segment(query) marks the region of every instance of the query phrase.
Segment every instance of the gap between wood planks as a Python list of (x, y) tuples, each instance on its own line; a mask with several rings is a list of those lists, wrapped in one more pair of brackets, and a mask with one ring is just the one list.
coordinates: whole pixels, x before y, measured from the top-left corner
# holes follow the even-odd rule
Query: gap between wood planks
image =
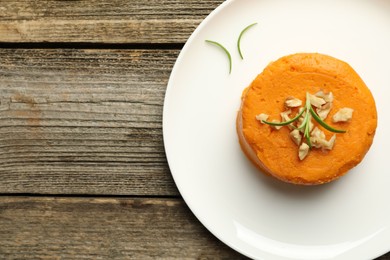
[(179, 195), (126, 195), (104, 194), (53, 194), (33, 193), (0, 193), (0, 197), (26, 197), (49, 198), (80, 198), (78, 199), (85, 198), (107, 198), (128, 199), (181, 199), (183, 198)]
[(7, 49), (11, 48), (16, 49), (121, 49), (128, 50), (133, 49), (137, 50), (141, 49), (152, 50), (167, 50), (182, 49), (185, 43), (123, 43), (100, 43), (78, 42), (68, 42), (70, 43), (62, 42), (16, 42), (18, 43), (10, 42), (0, 42), (0, 49)]

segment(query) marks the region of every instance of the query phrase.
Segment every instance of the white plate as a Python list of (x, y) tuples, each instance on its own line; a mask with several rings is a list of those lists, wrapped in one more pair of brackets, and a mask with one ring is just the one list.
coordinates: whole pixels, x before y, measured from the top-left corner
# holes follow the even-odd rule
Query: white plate
[[(372, 259), (390, 251), (390, 173), (388, 150), (390, 146), (390, 0), (316, 0), (232, 0), (224, 3), (207, 17), (188, 40), (175, 65), (167, 88), (163, 117), (163, 127), (165, 147), (172, 175), (185, 201), (196, 216), (215, 236), (234, 249), (249, 257), (260, 259)], [(322, 186), (304, 187), (285, 184), (262, 175), (252, 165), (240, 150), (235, 129), (235, 121), (242, 91), (268, 63), (282, 56), (297, 52), (318, 52), (330, 55), (348, 62), (360, 75), (372, 91), (377, 103), (379, 122), (373, 146), (362, 163), (340, 180)], [(232, 74), (228, 75), (228, 62), (224, 53), (216, 47), (204, 42), (207, 38), (224, 44), (231, 52), (233, 60)], [(242, 39), (242, 48), (245, 59), (241, 62), (236, 47), (236, 41), (241, 30), (252, 22), (258, 22), (257, 26), (250, 29)]]

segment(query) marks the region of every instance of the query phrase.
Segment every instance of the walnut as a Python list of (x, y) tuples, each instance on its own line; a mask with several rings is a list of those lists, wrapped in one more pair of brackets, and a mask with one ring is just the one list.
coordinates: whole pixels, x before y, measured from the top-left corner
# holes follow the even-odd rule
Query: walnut
[[(304, 111), (301, 116), (301, 117), (298, 118), (297, 123), (297, 127), (300, 127), (304, 121), (305, 115), (306, 117), (306, 111)], [(299, 112), (300, 113), (303, 111), (300, 109)]]
[(309, 94), (310, 101), (311, 105), (312, 105), (318, 108), (325, 104), (327, 102), (324, 99), (311, 94)]
[(322, 148), (325, 144), (326, 146), (326, 137), (324, 132), (319, 129), (320, 128), (315, 127), (311, 133), (311, 138), (312, 146), (316, 148)]
[(334, 99), (333, 93), (332, 92), (326, 93), (328, 94), (324, 93), (322, 90), (318, 92), (314, 95), (325, 100), (325, 102), (330, 103), (332, 103)]
[[(288, 111), (285, 111), (281, 113), (280, 112), (281, 119), (282, 117), (282, 122), (286, 122), (291, 120), (292, 119), (288, 116), (290, 115), (292, 111), (290, 110), (286, 110)], [(293, 130), (293, 127), (290, 123), (287, 127), (291, 130), (292, 128)]]
[(336, 137), (335, 133), (330, 139), (331, 140), (327, 141), (326, 145), (324, 145), (324, 148), (328, 150), (332, 150), (335, 143)]
[(302, 101), (300, 99), (293, 97), (288, 97), (285, 102), (285, 106), (289, 108), (301, 107), (300, 106), (302, 105)]
[(329, 150), (332, 150), (336, 139), (336, 135), (334, 135), (329, 139), (331, 140), (326, 140), (326, 138), (325, 133), (316, 127), (315, 127), (311, 133), (311, 138), (312, 146), (316, 148), (321, 148)]
[(302, 140), (302, 137), (299, 130), (296, 129), (292, 131), (291, 130), (290, 135), (291, 139), (293, 140), (295, 144), (299, 146)]
[[(274, 129), (279, 130), (284, 126), (272, 126)], [(270, 122), (277, 123), (281, 123), (281, 122), (277, 120), (273, 120)]]
[(333, 105), (333, 104), (329, 102), (330, 103), (326, 103), (319, 108), (316, 109), (316, 111), (319, 117), (323, 120), (325, 120), (329, 113)]
[[(306, 115), (306, 112), (304, 112), (300, 118), (299, 117), (297, 126), (298, 127), (302, 126), (303, 122), (304, 124), (304, 119)], [(309, 122), (309, 132), (311, 132), (312, 131), (314, 127), (314, 123), (312, 121), (312, 117), (311, 115), (307, 115), (309, 116), (308, 124)], [(304, 133), (305, 129), (305, 127), (304, 127), (299, 130), (303, 133)]]
[(318, 128), (316, 126), (311, 133), (311, 137), (314, 137), (324, 139), (326, 138), (325, 133)]
[(306, 143), (302, 143), (299, 148), (299, 153), (298, 153), (300, 161), (301, 160), (306, 159), (304, 158), (308, 155), (309, 151), (309, 147)]
[(333, 122), (348, 122), (352, 117), (352, 113), (353, 115), (354, 110), (350, 108), (341, 108), (333, 117)]
[(262, 113), (263, 114), (256, 115), (256, 120), (257, 120), (264, 124), (263, 121), (267, 121), (267, 120), (269, 117), (269, 115)]

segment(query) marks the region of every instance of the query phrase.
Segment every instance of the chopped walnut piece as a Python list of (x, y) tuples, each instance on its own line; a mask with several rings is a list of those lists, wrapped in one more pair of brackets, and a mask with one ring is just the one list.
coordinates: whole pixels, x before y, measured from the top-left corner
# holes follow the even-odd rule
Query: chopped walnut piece
[(311, 105), (312, 105), (318, 108), (325, 104), (327, 102), (324, 99), (311, 94), (309, 94), (310, 101)]
[(326, 138), (325, 133), (318, 128), (316, 126), (311, 133), (311, 137), (314, 137), (324, 139)]
[(315, 127), (311, 133), (311, 138), (312, 146), (316, 148), (322, 148), (325, 144), (326, 146), (326, 137), (324, 132), (319, 129), (320, 128)]
[(313, 147), (318, 148), (322, 148), (329, 147), (328, 142), (325, 138), (316, 137), (312, 137), (311, 139), (312, 145)]
[(316, 148), (320, 148), (324, 145), (323, 144), (324, 139), (322, 139), (315, 137), (313, 137), (309, 140), (311, 140), (312, 147)]
[(291, 139), (293, 140), (295, 144), (299, 146), (302, 140), (302, 137), (299, 130), (296, 129), (292, 131), (291, 130), (290, 135)]
[(288, 111), (285, 111), (281, 113), (280, 112), (280, 116), (281, 116), (283, 121), (286, 122), (284, 121), (289, 121), (290, 119), (289, 115), (290, 115), (292, 111), (290, 110), (286, 110)]
[(332, 92), (326, 93), (325, 93), (321, 90), (322, 91), (318, 91), (315, 95), (316, 96), (323, 99), (328, 103), (332, 103), (334, 98), (334, 97)]
[(345, 122), (349, 121), (352, 117), (354, 110), (350, 108), (341, 108), (333, 117), (333, 122)]
[[(304, 122), (304, 119), (306, 115), (306, 112), (304, 112), (300, 118), (299, 117), (297, 127), (301, 127)], [(314, 123), (312, 121), (312, 117), (313, 116), (309, 115), (309, 121), (308, 119), (309, 127), (309, 132), (311, 132), (312, 131), (314, 127)], [(299, 130), (303, 133), (304, 133), (305, 129), (305, 127), (304, 127)]]
[(326, 119), (326, 118), (328, 115), (333, 105), (331, 105), (333, 104), (329, 102), (323, 105), (319, 108), (316, 109), (316, 111), (318, 115), (322, 120)]
[[(298, 128), (302, 126), (304, 120), (304, 116), (305, 112), (298, 120), (297, 126)], [(299, 130), (299, 131), (303, 133), (304, 131), (304, 127)]]
[(312, 146), (316, 148), (321, 148), (329, 150), (332, 150), (336, 139), (336, 135), (333, 135), (328, 142), (328, 140), (327, 140), (324, 132), (320, 130), (316, 127), (312, 132), (311, 134), (311, 138)]
[(318, 144), (318, 147), (315, 148), (320, 148), (328, 150), (332, 150), (336, 139), (336, 135), (333, 135), (329, 141), (325, 139), (320, 139), (312, 138), (315, 140), (312, 142)]
[[(299, 124), (298, 125), (302, 123), (306, 115), (306, 111), (305, 110), (299, 118), (298, 117), (298, 122)], [(305, 109), (301, 108), (300, 108), (298, 112), (299, 115), (302, 111), (303, 110)]]
[[(286, 110), (288, 111), (285, 111), (281, 113), (280, 112), (281, 119), (282, 117), (282, 122), (286, 122), (292, 119), (288, 116), (290, 115), (292, 111), (290, 110)], [(293, 127), (290, 123), (287, 127), (291, 130), (292, 128), (293, 130)]]
[(335, 133), (330, 139), (331, 140), (327, 141), (326, 145), (324, 145), (324, 148), (328, 150), (332, 150), (335, 143), (336, 137)]
[(267, 120), (269, 117), (269, 115), (262, 113), (263, 114), (256, 115), (256, 120), (257, 120), (264, 124), (263, 121), (267, 121)]
[(305, 159), (305, 158), (308, 154), (309, 150), (309, 146), (305, 143), (302, 143), (299, 148), (299, 153), (298, 153), (300, 161), (301, 160)]
[(293, 108), (298, 107), (302, 105), (302, 101), (300, 99), (293, 97), (288, 97), (285, 102), (285, 106), (289, 108)]
[[(279, 130), (284, 126), (272, 126), (274, 129)], [(271, 122), (275, 123), (279, 123), (281, 122), (277, 120), (273, 120)]]

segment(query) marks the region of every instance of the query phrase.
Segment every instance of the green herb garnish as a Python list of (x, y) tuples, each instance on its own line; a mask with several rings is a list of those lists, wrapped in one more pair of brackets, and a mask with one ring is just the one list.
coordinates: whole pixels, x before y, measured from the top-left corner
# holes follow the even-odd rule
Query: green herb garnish
[(274, 126), (285, 126), (290, 124), (294, 122), (298, 119), (300, 118), (305, 111), (306, 110), (302, 110), (297, 116), (290, 120), (285, 122), (270, 122), (262, 120), (263, 123)]
[(302, 116), (305, 111), (306, 113), (302, 122), (300, 126), (295, 129), (302, 130), (303, 130), (303, 134), (307, 141), (308, 146), (312, 149), (312, 144), (310, 138), (310, 127), (311, 117), (312, 117), (323, 127), (327, 130), (332, 132), (339, 133), (344, 133), (347, 131), (343, 130), (335, 129), (324, 122), (317, 114), (314, 110), (310, 102), (310, 98), (309, 93), (306, 93), (306, 102), (304, 108), (297, 116), (290, 120), (285, 122), (270, 122), (263, 120), (261, 121), (264, 123), (273, 126), (284, 126), (292, 124)]
[(221, 44), (217, 42), (209, 40), (207, 40), (205, 41), (216, 46), (220, 47), (226, 54), (228, 58), (229, 62), (229, 74), (231, 74), (232, 68), (232, 59), (230, 54), (228, 50)]
[(304, 136), (306, 138), (307, 142), (308, 145), (311, 150), (312, 146), (310, 138), (310, 119), (311, 117), (309, 113), (307, 113), (305, 119), (306, 117), (306, 123), (305, 120), (303, 124), (305, 125)]
[(258, 23), (254, 23), (252, 24), (251, 24), (243, 29), (240, 34), (238, 39), (237, 44), (238, 51), (240, 55), (241, 59), (244, 59), (242, 54), (240, 44), (241, 46), (241, 39), (244, 33), (252, 27)]
[(328, 130), (332, 132), (339, 133), (344, 133), (347, 131), (343, 130), (336, 129), (330, 126), (323, 121), (317, 114), (311, 106), (310, 108), (310, 112), (315, 120), (323, 127)]

